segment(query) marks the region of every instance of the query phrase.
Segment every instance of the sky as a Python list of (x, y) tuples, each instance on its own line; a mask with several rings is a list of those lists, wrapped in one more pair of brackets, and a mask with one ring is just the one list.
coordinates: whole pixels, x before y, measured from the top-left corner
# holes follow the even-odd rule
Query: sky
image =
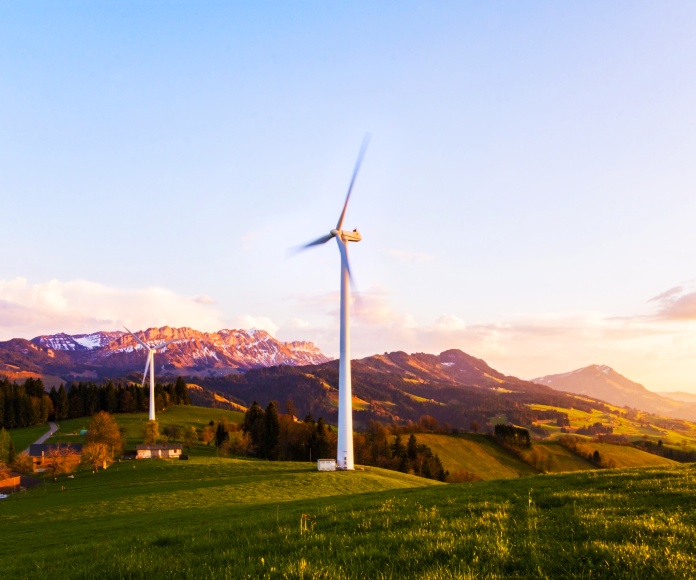
[(330, 356), (338, 356), (339, 252), (334, 242), (295, 255), (292, 251), (336, 226), (363, 137), (371, 139), (354, 187), (344, 226), (359, 229), (364, 240), (349, 247), (356, 297), (351, 313), (353, 358), (394, 351), (437, 353), (457, 347), (507, 374), (527, 379), (602, 363), (653, 390), (696, 391), (696, 75), (696, 3), (677, 1), (379, 2), (9, 1), (0, 0), (0, 339), (172, 325), (212, 332), (224, 328), (263, 328), (282, 341), (310, 340)]

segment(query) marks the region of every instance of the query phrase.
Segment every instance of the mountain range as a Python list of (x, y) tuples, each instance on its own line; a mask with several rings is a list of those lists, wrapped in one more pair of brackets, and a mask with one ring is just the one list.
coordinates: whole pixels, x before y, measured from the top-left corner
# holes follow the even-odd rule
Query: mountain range
[[(202, 332), (187, 328), (152, 328), (136, 333), (143, 342), (154, 345), (171, 340), (175, 342), (159, 350), (155, 357), (157, 377), (187, 376), (191, 377), (228, 375), (263, 366), (317, 364), (330, 360), (311, 342), (280, 342), (263, 330), (222, 330), (211, 333)], [(7, 374), (31, 372), (57, 377), (62, 381), (75, 380), (94, 380), (123, 377), (143, 370), (146, 358), (144, 348), (127, 332), (116, 331), (74, 335), (60, 334), (39, 336), (31, 340), (14, 339), (0, 343), (0, 373)]]
[[(593, 365), (567, 373), (542, 377), (529, 381), (502, 374), (483, 361), (458, 350), (448, 350), (438, 354), (394, 352), (354, 360), (352, 367), (354, 403), (357, 424), (374, 419), (385, 421), (416, 421), (426, 414), (453, 425), (468, 426), (473, 421), (484, 425), (494, 416), (523, 425), (543, 416), (553, 421), (559, 411), (541, 411), (538, 406), (608, 410), (607, 403), (680, 419), (696, 419), (696, 403), (684, 392), (682, 401), (652, 392), (606, 366)], [(272, 399), (292, 406), (297, 417), (309, 413), (329, 419), (335, 418), (338, 398), (338, 362), (327, 357), (311, 342), (280, 342), (262, 330), (223, 330), (206, 333), (187, 328), (165, 327), (137, 332), (138, 337), (149, 345), (175, 340), (156, 354), (155, 361), (158, 380), (170, 380), (181, 375), (196, 388), (196, 398), (211, 405), (246, 407), (256, 400), (264, 405)], [(48, 387), (73, 380), (131, 379), (139, 381), (146, 357), (143, 347), (127, 332), (116, 331), (74, 335), (60, 334), (39, 336), (31, 340), (14, 339), (0, 343), (0, 373), (17, 380), (31, 376), (41, 376)]]

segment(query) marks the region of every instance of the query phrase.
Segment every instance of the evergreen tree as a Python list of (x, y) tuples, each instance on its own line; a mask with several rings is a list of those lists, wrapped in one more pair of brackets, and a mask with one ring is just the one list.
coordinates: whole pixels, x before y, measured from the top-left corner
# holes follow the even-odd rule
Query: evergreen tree
[(10, 439), (8, 451), (8, 465), (12, 465), (15, 461), (17, 457), (17, 455), (14, 443), (12, 439)]
[(247, 411), (242, 424), (242, 430), (250, 435), (252, 444), (252, 445), (258, 454), (262, 443), (264, 428), (264, 421), (265, 413), (255, 400)]
[(55, 405), (54, 403), (55, 409), (56, 420), (63, 420), (69, 418), (69, 400), (68, 395), (63, 384), (61, 382), (57, 395), (57, 402)]
[(217, 427), (215, 434), (215, 444), (218, 449), (227, 441), (229, 441), (229, 432), (225, 426), (222, 422), (218, 422)]
[(272, 400), (268, 405), (265, 411), (263, 436), (262, 438), (261, 455), (267, 459), (278, 459), (278, 453), (280, 428), (277, 410), (275, 403)]
[(178, 400), (176, 404), (187, 405), (191, 404), (188, 392), (187, 384), (182, 377), (178, 377), (175, 384), (175, 388), (176, 396)]

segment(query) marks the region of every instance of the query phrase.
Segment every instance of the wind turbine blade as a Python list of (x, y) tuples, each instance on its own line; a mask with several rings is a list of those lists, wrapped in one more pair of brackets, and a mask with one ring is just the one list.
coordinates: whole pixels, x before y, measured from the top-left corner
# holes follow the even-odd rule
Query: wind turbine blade
[(150, 361), (150, 354), (148, 353), (147, 359), (144, 372), (141, 388), (144, 388), (147, 377)]
[(297, 251), (301, 251), (311, 247), (324, 244), (333, 238), (336, 234), (330, 233), (323, 236), (313, 241), (298, 248)]
[(126, 327), (124, 325), (124, 327), (129, 333), (134, 338), (135, 338), (137, 342), (141, 344), (146, 350), (149, 350), (149, 347), (140, 339), (132, 332)]
[(336, 229), (341, 230), (345, 216), (350, 196), (365, 152), (368, 144), (369, 144), (369, 134), (364, 138), (358, 157), (351, 180), (346, 198), (343, 209), (337, 224)]
[(163, 343), (161, 343), (153, 347), (153, 350), (157, 350), (166, 346), (173, 343), (177, 342), (180, 339), (174, 339)]

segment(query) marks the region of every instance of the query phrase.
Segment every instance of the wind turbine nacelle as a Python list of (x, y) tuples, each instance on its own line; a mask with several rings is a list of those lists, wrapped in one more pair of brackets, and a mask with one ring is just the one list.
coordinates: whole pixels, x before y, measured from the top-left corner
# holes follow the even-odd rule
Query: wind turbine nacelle
[(339, 230), (332, 230), (331, 234), (332, 233), (341, 237), (344, 242), (358, 242), (362, 240), (359, 230), (355, 229), (351, 231)]

